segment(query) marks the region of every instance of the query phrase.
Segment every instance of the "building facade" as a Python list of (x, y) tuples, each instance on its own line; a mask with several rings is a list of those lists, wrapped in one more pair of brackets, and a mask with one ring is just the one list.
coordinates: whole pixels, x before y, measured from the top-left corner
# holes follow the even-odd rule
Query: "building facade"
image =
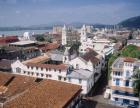
[(57, 55), (53, 54), (49, 57), (46, 55), (45, 55), (38, 57), (38, 60), (34, 58), (33, 60), (30, 60), (22, 62), (18, 60), (11, 65), (13, 74), (17, 74), (24, 75), (34, 77), (46, 79), (50, 79), (65, 82), (75, 84), (82, 86), (83, 92), (82, 90), (82, 94), (86, 94), (90, 91), (94, 84), (99, 78), (101, 74), (102, 62), (101, 58), (98, 57), (96, 52), (92, 51), (91, 52), (87, 52), (85, 55), (78, 57), (77, 57), (73, 59), (71, 61), (65, 51), (64, 56), (63, 54), (59, 54), (59, 59)]
[(73, 29), (74, 28), (66, 27), (66, 25), (64, 25), (64, 27), (62, 29), (62, 40), (61, 44), (64, 45), (72, 45), (70, 44), (74, 43), (80, 39), (78, 32)]
[(94, 50), (104, 57), (104, 59), (106, 55), (107, 56), (111, 54), (113, 54), (114, 48), (115, 43), (112, 43), (110, 40), (101, 38), (96, 36), (97, 35), (89, 34), (87, 31), (87, 29), (85, 25), (83, 25), (82, 29), (81, 27), (81, 32), (80, 39), (81, 45), (79, 49), (80, 54), (81, 53), (85, 53), (87, 48), (93, 49)]
[(132, 75), (133, 75), (136, 68), (139, 68), (140, 64), (139, 66), (139, 61), (137, 59), (131, 58), (119, 58), (115, 60), (112, 66), (112, 70), (110, 83), (111, 91), (111, 100), (117, 104), (119, 104), (124, 106), (131, 105), (135, 105), (133, 106), (137, 107), (139, 102), (139, 98), (135, 95), (133, 87), (133, 80)]

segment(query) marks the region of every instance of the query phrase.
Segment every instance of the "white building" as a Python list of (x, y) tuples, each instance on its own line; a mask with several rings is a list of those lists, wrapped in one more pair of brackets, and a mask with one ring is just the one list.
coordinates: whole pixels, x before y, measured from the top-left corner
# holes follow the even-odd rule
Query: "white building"
[(108, 54), (112, 54), (114, 50), (114, 47), (115, 43), (112, 43), (110, 40), (104, 39), (99, 38), (95, 36), (90, 36), (86, 31), (86, 27), (84, 24), (83, 27), (81, 29), (81, 36), (80, 34), (81, 40), (80, 38), (81, 45), (79, 51), (79, 52), (84, 53), (85, 53), (87, 48), (93, 49), (94, 50), (104, 57), (110, 55)]
[[(67, 50), (64, 54), (58, 54), (61, 55), (60, 59), (56, 56), (58, 55), (53, 54), (49, 57), (46, 55), (40, 56), (27, 61), (21, 62), (18, 60), (11, 65), (12, 69), (12, 72), (15, 74), (25, 75), (28, 76), (40, 78), (49, 79), (60, 81), (62, 81), (74, 84), (81, 85), (83, 90), (82, 93), (83, 94), (87, 94), (91, 89), (96, 81), (97, 81), (101, 74), (102, 60), (102, 59), (96, 52), (92, 51), (88, 52), (84, 55), (79, 57), (76, 57), (71, 60), (69, 58), (67, 52), (66, 54)], [(53, 64), (49, 64), (50, 62), (55, 63)], [(58, 61), (57, 63), (55, 62)], [(64, 63), (66, 64), (63, 64)], [(77, 76), (74, 76), (75, 75)]]
[(66, 45), (67, 43), (67, 29), (65, 24), (64, 27), (62, 29), (62, 45)]
[(131, 58), (125, 57), (127, 58), (119, 58), (115, 60), (112, 66), (112, 70), (110, 83), (111, 91), (111, 101), (115, 102), (115, 104), (117, 104), (125, 106), (130, 105), (135, 105), (133, 106), (137, 107), (139, 102), (139, 98), (135, 95), (133, 87), (133, 80), (132, 76), (134, 72), (134, 71), (136, 68), (140, 69), (140, 64), (138, 63), (140, 63), (137, 59)]
[(26, 32), (24, 32), (22, 37), (19, 37), (19, 40), (24, 41), (35, 41), (35, 37), (33, 37), (34, 33)]
[(129, 40), (127, 41), (127, 45), (136, 45), (136, 46), (140, 47), (140, 40), (138, 39), (132, 39), (134, 40)]
[(77, 31), (78, 30), (76, 30), (71, 27), (66, 27), (66, 25), (64, 25), (64, 27), (62, 29), (62, 40), (61, 44), (64, 45), (70, 44), (76, 42), (78, 39), (79, 41), (79, 35)]

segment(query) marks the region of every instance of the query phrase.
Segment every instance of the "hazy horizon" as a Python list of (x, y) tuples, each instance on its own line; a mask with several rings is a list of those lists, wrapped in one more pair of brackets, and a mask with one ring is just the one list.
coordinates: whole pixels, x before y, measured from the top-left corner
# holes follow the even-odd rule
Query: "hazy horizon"
[(127, 19), (131, 17), (138, 16), (140, 15), (140, 9), (139, 4), (140, 6), (140, 0), (99, 0), (101, 1), (93, 0), (1, 0), (0, 3), (0, 27), (19, 26), (24, 26), (48, 24), (58, 22), (70, 23), (75, 22), (89, 23), (96, 24), (94, 23), (107, 24), (116, 24), (123, 20)]

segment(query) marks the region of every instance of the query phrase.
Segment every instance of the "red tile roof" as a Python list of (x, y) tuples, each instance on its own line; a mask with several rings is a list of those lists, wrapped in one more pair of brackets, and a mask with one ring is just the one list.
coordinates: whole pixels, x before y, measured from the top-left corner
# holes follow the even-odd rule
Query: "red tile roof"
[(71, 99), (76, 97), (80, 94), (81, 90), (81, 88), (80, 86), (67, 83), (57, 81), (49, 80), (45, 80), (39, 83), (39, 84), (28, 89), (28, 91), (14, 99), (8, 102), (4, 105), (4, 108), (65, 108), (67, 104), (71, 101)]
[(48, 43), (48, 44), (40, 48), (41, 50), (46, 51), (50, 50), (57, 49), (60, 45), (56, 43)]
[(0, 44), (8, 43), (15, 42), (19, 41), (20, 40), (16, 37), (18, 36), (7, 36), (5, 37), (0, 37)]
[(4, 72), (0, 72), (0, 87), (4, 88), (6, 89), (3, 94), (0, 98), (0, 103), (3, 96), (6, 100), (11, 98), (13, 96), (18, 95), (23, 92), (27, 89), (34, 84), (35, 84), (35, 78), (33, 78), (25, 76), (16, 75)]
[(135, 62), (137, 60), (135, 58), (127, 57), (125, 57), (124, 60), (124, 62)]
[(81, 57), (88, 62), (89, 61), (91, 61), (93, 63), (98, 63), (99, 61), (100, 60), (96, 57), (98, 54), (98, 53), (92, 50), (91, 50), (82, 56)]
[(12, 76), (13, 75), (2, 72), (0, 72), (0, 86), (4, 85), (7, 81), (8, 80), (12, 77)]

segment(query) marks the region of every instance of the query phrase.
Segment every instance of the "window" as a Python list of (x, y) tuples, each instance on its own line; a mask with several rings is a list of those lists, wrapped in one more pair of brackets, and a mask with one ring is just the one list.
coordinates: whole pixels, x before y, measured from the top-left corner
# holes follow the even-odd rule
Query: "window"
[(61, 70), (59, 70), (59, 73), (61, 73)]
[(65, 62), (67, 59), (67, 57), (65, 57)]
[(56, 72), (56, 69), (54, 69), (54, 72)]
[(58, 80), (61, 80), (63, 78), (60, 76), (58, 76)]
[(41, 71), (43, 71), (43, 68), (41, 68)]
[(120, 72), (118, 72), (118, 76), (120, 76)]
[(66, 81), (66, 77), (64, 77), (64, 81)]
[(34, 75), (33, 71), (31, 74)]
[(115, 101), (118, 101), (118, 98), (115, 98)]
[(30, 75), (30, 72), (28, 72), (28, 75)]
[(46, 70), (47, 71), (48, 71), (47, 67)]
[(21, 73), (21, 69), (18, 67), (17, 69), (16, 67), (16, 72), (19, 73)]
[(25, 74), (26, 72), (27, 71), (22, 72)]
[(52, 75), (47, 75), (50, 77), (52, 77)]
[(129, 80), (126, 80), (125, 86), (129, 86)]
[(123, 102), (125, 104), (129, 104), (129, 100), (128, 99), (124, 99)]
[(119, 85), (120, 83), (120, 79), (116, 79), (116, 85)]
[(45, 76), (43, 75), (45, 74), (41, 74), (41, 77)]
[(36, 73), (37, 76), (39, 76), (39, 73)]

